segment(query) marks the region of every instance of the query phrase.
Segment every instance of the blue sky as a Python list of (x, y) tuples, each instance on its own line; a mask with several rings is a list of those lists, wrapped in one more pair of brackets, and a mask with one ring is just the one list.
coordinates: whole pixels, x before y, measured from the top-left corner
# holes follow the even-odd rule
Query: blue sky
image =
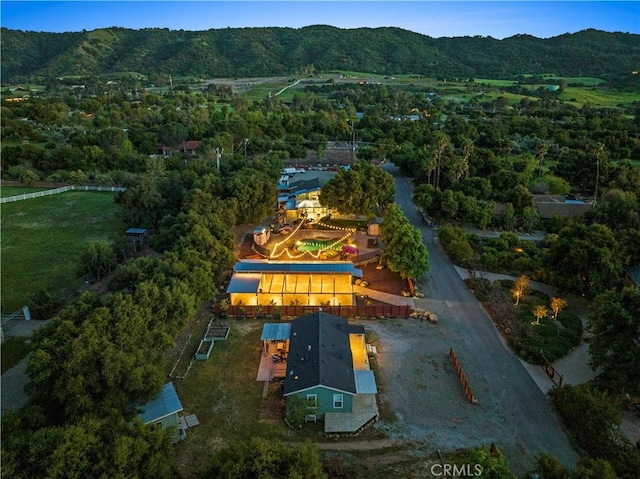
[(617, 2), (575, 1), (424, 1), (240, 1), (73, 1), (67, 2), (45, 1), (4, 1), (0, 3), (0, 26), (27, 31), (60, 32), (90, 30), (114, 26), (136, 29), (157, 27), (175, 30), (202, 30), (231, 27), (300, 27), (317, 24), (326, 24), (344, 28), (394, 26), (435, 37), (471, 36), (479, 35), (503, 38), (518, 34), (531, 34), (541, 39), (591, 28), (612, 32), (616, 31), (640, 34), (640, 2), (636, 0)]

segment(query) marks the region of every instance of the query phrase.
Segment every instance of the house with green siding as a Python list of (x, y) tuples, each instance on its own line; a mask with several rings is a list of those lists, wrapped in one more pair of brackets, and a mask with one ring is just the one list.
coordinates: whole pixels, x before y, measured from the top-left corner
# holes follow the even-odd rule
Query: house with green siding
[(138, 415), (145, 425), (152, 425), (152, 426), (171, 430), (173, 434), (173, 443), (186, 438), (186, 427), (183, 427), (180, 420), (179, 413), (183, 411), (183, 407), (172, 383), (168, 381), (162, 388), (158, 395), (152, 400), (142, 406)]
[(306, 400), (312, 409), (317, 410), (324, 421), (325, 432), (331, 433), (355, 432), (378, 418), (376, 399), (377, 390), (374, 374), (370, 369), (364, 339), (364, 326), (351, 324), (344, 318), (319, 311), (294, 319), (291, 324), (286, 374), (283, 393), (285, 397), (298, 396)]

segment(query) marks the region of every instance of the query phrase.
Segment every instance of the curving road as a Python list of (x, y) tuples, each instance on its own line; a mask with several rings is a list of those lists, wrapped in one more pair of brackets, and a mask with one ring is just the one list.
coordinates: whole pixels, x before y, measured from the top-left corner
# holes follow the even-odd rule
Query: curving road
[(431, 309), (435, 301), (447, 310), (447, 320), (439, 322), (438, 329), (444, 339), (455, 349), (471, 385), (478, 385), (477, 395), (482, 406), (476, 412), (487, 419), (480, 434), (490, 442), (496, 437), (504, 437), (506, 430), (516, 446), (505, 451), (509, 461), (530, 463), (533, 457), (543, 451), (553, 454), (565, 465), (574, 466), (577, 461), (577, 456), (570, 444), (566, 434), (547, 399), (519, 360), (503, 342), (488, 314), (470, 292), (453, 266), (439, 249), (435, 230), (426, 227), (411, 198), (412, 184), (399, 171), (395, 165), (387, 163), (382, 168), (394, 176), (396, 191), (396, 201), (412, 224), (420, 229), (429, 253), (430, 271), (427, 279), (429, 286), (424, 304), (427, 309)]

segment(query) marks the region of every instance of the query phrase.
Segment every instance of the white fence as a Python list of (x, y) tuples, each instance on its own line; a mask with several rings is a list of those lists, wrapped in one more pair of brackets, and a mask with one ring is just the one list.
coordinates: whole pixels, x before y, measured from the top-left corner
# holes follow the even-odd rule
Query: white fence
[(4, 335), (10, 331), (13, 327), (17, 325), (19, 320), (30, 320), (31, 316), (30, 311), (28, 306), (23, 306), (23, 307), (11, 314), (3, 315), (1, 316), (0, 327), (0, 342), (4, 343)]
[(116, 192), (125, 191), (127, 188), (111, 186), (81, 186), (69, 185), (71, 186), (66, 186), (37, 192), (29, 193), (7, 197), (0, 199), (0, 203), (6, 203), (41, 197), (48, 196), (74, 190), (79, 191), (91, 191)]

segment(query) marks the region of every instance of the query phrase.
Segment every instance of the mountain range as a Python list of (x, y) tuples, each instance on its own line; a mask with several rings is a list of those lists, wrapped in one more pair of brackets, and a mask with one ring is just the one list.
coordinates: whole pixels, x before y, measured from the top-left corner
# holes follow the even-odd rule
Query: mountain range
[(562, 76), (592, 76), (608, 79), (629, 75), (640, 68), (640, 35), (590, 29), (545, 39), (522, 34), (499, 40), (487, 36), (435, 38), (397, 28), (372, 28), (342, 29), (325, 25), (315, 25), (302, 28), (231, 28), (200, 31), (171, 30), (159, 28), (134, 30), (116, 27), (89, 31), (60, 33), (30, 32), (0, 28), (2, 83), (26, 82), (49, 77), (109, 75), (128, 73), (150, 75), (159, 73), (207, 78), (224, 77), (292, 75), (307, 71), (349, 70), (383, 74), (415, 74), (433, 77), (511, 78), (518, 75), (551, 73)]

